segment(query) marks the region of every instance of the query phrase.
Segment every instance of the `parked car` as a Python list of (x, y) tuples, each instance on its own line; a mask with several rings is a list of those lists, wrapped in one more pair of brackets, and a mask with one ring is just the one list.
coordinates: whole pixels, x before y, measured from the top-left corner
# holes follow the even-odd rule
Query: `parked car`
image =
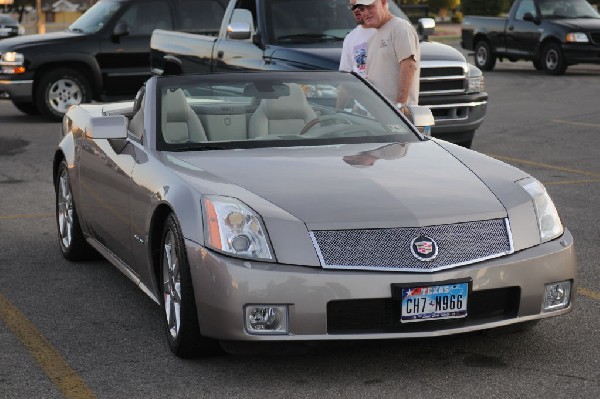
[[(254, 342), (376, 339), (430, 337), (508, 326), (529, 327), (538, 320), (571, 312), (577, 283), (574, 245), (543, 185), (525, 172), (463, 147), (421, 135), (397, 108), (357, 75), (336, 71), (266, 71), (151, 77), (132, 103), (81, 104), (68, 109), (62, 125), (63, 138), (55, 154), (53, 166), (58, 244), (67, 260), (80, 260), (96, 249), (162, 307), (167, 342), (174, 354), (184, 357), (212, 353), (220, 340)], [(426, 126), (432, 122), (431, 113), (419, 106), (413, 110), (415, 124)], [(336, 107), (338, 92), (355, 99), (353, 105), (343, 109)]]
[(562, 75), (569, 65), (584, 63), (600, 64), (600, 14), (585, 0), (515, 0), (507, 18), (472, 16), (465, 16), (462, 25), (462, 47), (468, 50), (474, 50), (475, 65), (484, 70), (492, 70), (498, 58), (501, 62), (505, 59), (510, 61), (529, 60), (533, 62), (534, 67), (551, 75)]
[(29, 35), (0, 41), (0, 98), (9, 98), (18, 109), (27, 114), (42, 114), (51, 119), (60, 120), (70, 105), (89, 102), (93, 100), (102, 101), (133, 98), (138, 89), (150, 76), (150, 35), (154, 28), (192, 30), (204, 20), (197, 16), (202, 10), (202, 2), (179, 0), (100, 0), (64, 31), (37, 35)]
[(25, 28), (15, 20), (12, 16), (5, 14), (0, 14), (0, 39), (21, 35), (25, 34)]
[[(153, 72), (158, 73), (195, 73), (216, 71), (265, 70), (287, 70), (326, 69), (337, 70), (339, 66), (344, 36), (356, 26), (356, 20), (348, 8), (348, 0), (230, 0), (224, 16), (217, 7), (203, 7), (204, 29), (190, 33), (158, 29), (153, 32), (151, 46)], [(430, 107), (436, 120), (432, 135), (467, 147), (471, 146), (476, 129), (483, 123), (487, 107), (488, 94), (484, 90), (484, 77), (480, 70), (467, 62), (459, 51), (445, 44), (427, 41), (427, 36), (435, 30), (435, 21), (429, 18), (421, 18), (417, 24), (417, 29), (421, 34), (421, 45), (420, 104)], [(388, 1), (388, 7), (393, 14), (402, 18), (409, 19), (394, 2)], [(207, 0), (205, 4), (220, 0)]]

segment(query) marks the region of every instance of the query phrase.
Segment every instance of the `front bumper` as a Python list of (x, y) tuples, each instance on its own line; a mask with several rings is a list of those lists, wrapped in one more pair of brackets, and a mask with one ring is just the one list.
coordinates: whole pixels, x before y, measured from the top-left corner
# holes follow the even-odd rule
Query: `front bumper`
[(435, 120), (435, 124), (432, 128), (432, 136), (438, 138), (455, 143), (465, 141), (473, 137), (474, 131), (483, 123), (487, 109), (487, 102), (488, 96), (486, 92), (467, 95), (445, 96), (423, 96), (420, 100), (420, 105), (428, 106), (431, 110)]
[(33, 79), (10, 79), (4, 75), (0, 77), (0, 99), (10, 99), (17, 102), (29, 102), (33, 101)]
[(567, 44), (563, 43), (562, 46), (564, 56), (566, 60), (567, 64), (587, 63), (596, 64), (600, 64), (600, 44), (587, 44), (579, 43)]
[[(281, 341), (406, 338), (440, 336), (486, 329), (558, 315), (571, 311), (576, 287), (576, 258), (571, 234), (567, 230), (561, 238), (514, 254), (463, 267), (431, 273), (376, 272), (337, 270), (246, 261), (222, 256), (188, 240), (186, 244), (196, 298), (200, 327), (204, 335), (221, 340), (246, 341)], [(469, 316), (463, 319), (430, 321), (415, 323), (400, 323), (396, 317), (400, 305), (392, 299), (392, 284), (428, 285), (451, 280), (472, 280), (472, 291), (469, 298)], [(252, 335), (245, 331), (243, 309), (248, 304), (289, 305), (289, 333), (285, 335)], [(571, 301), (567, 308), (547, 313), (542, 312), (545, 283), (572, 280)]]

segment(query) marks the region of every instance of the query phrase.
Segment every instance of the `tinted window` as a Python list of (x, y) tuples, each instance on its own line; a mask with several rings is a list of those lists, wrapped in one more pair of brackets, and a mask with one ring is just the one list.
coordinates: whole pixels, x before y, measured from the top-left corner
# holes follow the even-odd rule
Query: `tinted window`
[(177, 0), (177, 14), (176, 19), (178, 22), (178, 29), (190, 32), (199, 33), (204, 33), (211, 32), (215, 33), (219, 31), (221, 22), (225, 12), (226, 5), (218, 1), (212, 0)]
[(131, 36), (149, 36), (154, 29), (165, 29), (169, 30), (173, 28), (170, 9), (168, 5), (165, 1), (147, 1), (133, 4), (125, 13), (120, 20), (126, 22)]

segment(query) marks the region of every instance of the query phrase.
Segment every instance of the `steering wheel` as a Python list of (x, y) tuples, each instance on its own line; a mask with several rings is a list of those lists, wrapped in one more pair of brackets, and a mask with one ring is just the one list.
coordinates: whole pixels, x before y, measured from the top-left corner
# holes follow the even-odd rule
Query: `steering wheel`
[(345, 117), (341, 115), (337, 114), (332, 115), (328, 115), (320, 116), (310, 121), (302, 128), (298, 134), (302, 135), (311, 129), (317, 124), (329, 121), (340, 121), (344, 124), (355, 124)]

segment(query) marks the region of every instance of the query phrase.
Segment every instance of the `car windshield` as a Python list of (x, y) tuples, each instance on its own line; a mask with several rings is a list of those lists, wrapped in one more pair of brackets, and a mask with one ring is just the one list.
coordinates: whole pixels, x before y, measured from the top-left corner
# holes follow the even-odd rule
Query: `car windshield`
[(190, 150), (213, 150), (239, 148), (330, 145), (348, 143), (372, 143), (415, 142), (420, 138), (400, 116), (396, 108), (387, 102), (363, 80), (352, 74), (335, 71), (321, 72), (301, 72), (237, 73), (204, 75), (171, 76), (158, 78), (157, 103), (157, 148), (163, 150), (181, 151)]
[(102, 29), (110, 19), (124, 3), (115, 1), (104, 0), (98, 2), (88, 10), (72, 24), (69, 26), (68, 31), (83, 33), (95, 33)]
[(13, 18), (7, 15), (0, 15), (0, 25), (16, 25), (17, 23)]
[[(264, 3), (266, 7), (266, 20), (271, 22), (268, 27), (268, 33), (271, 43), (286, 44), (305, 43), (329, 41), (342, 41), (347, 34), (358, 25), (352, 13), (348, 8), (348, 0), (273, 0)], [(405, 14), (392, 2), (388, 2), (389, 7), (393, 14), (408, 20)]]
[(540, 0), (538, 3), (543, 17), (550, 18), (600, 18), (600, 16), (596, 10), (585, 0), (571, 0), (567, 1), (563, 0)]

